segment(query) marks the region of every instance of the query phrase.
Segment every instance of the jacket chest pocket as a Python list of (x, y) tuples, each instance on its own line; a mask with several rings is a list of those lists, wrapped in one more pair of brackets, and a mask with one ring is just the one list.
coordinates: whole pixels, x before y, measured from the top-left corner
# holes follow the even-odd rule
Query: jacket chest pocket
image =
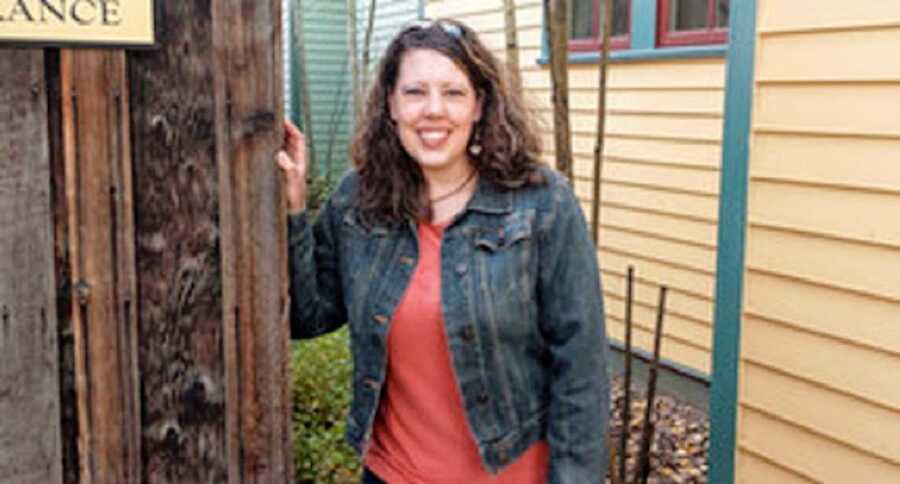
[(384, 271), (384, 266), (387, 262), (389, 251), (395, 242), (396, 232), (383, 227), (366, 227), (362, 225), (352, 211), (348, 211), (343, 218), (340, 237), (341, 273), (346, 293), (345, 297), (353, 315), (361, 308), (360, 304), (364, 301), (368, 293), (372, 291), (380, 280), (376, 280), (376, 275)]
[(474, 239), (474, 257), (479, 276), (480, 287), (483, 291), (487, 291), (495, 306), (503, 303), (526, 302), (532, 298), (534, 283), (534, 253), (536, 249), (535, 234), (533, 230), (534, 211), (524, 211), (514, 213), (490, 225), (481, 227), (476, 233)]

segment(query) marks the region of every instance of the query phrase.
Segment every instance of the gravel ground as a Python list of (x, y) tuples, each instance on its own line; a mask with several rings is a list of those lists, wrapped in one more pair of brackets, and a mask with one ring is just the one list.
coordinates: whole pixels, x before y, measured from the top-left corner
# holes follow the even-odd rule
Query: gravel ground
[[(650, 458), (651, 471), (649, 482), (661, 484), (666, 483), (706, 483), (708, 467), (709, 423), (708, 417), (704, 412), (684, 403), (669, 395), (657, 394), (651, 420), (657, 424), (651, 447)], [(646, 389), (633, 383), (631, 393), (631, 417), (627, 450), (628, 457), (627, 462), (628, 483), (637, 482), (634, 475), (640, 444), (646, 406)], [(624, 404), (624, 388), (621, 377), (613, 380), (612, 396), (613, 400), (610, 434), (618, 449), (622, 431), (622, 411)]]

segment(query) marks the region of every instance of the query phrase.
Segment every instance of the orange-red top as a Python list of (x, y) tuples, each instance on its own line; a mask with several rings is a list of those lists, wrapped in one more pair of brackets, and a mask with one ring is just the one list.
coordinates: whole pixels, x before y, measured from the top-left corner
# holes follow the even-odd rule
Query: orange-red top
[(388, 484), (471, 484), (494, 483), (536, 484), (546, 482), (549, 452), (545, 441), (535, 444), (513, 463), (497, 475), (492, 475), (482, 467), (477, 448), (469, 429), (452, 366), (444, 329), (444, 322), (441, 310), (441, 285), (440, 252), (443, 226), (419, 222), (418, 233), (420, 258), (409, 285), (395, 312), (387, 343), (388, 360), (386, 381), (373, 431), (371, 445), (365, 457), (365, 464)]

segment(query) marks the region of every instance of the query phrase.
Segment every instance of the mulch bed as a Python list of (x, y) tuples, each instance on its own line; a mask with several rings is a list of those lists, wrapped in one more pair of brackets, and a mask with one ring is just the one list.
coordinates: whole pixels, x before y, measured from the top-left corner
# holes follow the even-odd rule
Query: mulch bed
[[(707, 482), (709, 434), (709, 417), (702, 411), (678, 400), (672, 396), (657, 394), (651, 420), (657, 424), (650, 451), (650, 477), (648, 482), (661, 484), (666, 483), (690, 484)], [(646, 389), (642, 386), (631, 384), (631, 414), (627, 452), (626, 471), (628, 475), (627, 483), (636, 483), (635, 473), (640, 445), (646, 406)], [(624, 404), (624, 386), (620, 377), (612, 381), (612, 399), (613, 405), (610, 426), (610, 435), (615, 446), (618, 450), (622, 431), (622, 411)]]

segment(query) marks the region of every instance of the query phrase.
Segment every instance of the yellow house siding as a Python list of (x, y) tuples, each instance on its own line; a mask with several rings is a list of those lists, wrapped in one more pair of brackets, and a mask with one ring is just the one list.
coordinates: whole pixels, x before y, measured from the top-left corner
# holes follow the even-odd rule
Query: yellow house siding
[(737, 482), (900, 483), (900, 279), (900, 181), (900, 133), (895, 106), (900, 106), (900, 63), (896, 59), (896, 46), (900, 44), (900, 3), (869, 0), (848, 3), (840, 0), (760, 0), (748, 204), (748, 226), (740, 377)]
[(754, 454), (749, 451), (745, 451), (742, 460), (737, 463), (737, 475), (750, 475), (754, 476), (755, 482), (766, 483), (791, 484), (816, 484), (816, 481), (802, 477), (795, 472), (785, 468), (772, 459), (765, 456)]
[[(601, 261), (610, 336), (624, 340), (624, 280), (628, 265), (634, 265), (638, 280), (634, 313), (636, 346), (650, 351), (659, 284), (671, 287), (662, 352), (665, 358), (704, 373), (709, 373), (712, 335), (712, 305), (714, 290), (720, 147), (721, 142), (724, 62), (720, 59), (654, 61), (612, 64), (609, 75), (606, 138), (603, 178), (599, 257)], [(576, 192), (589, 214), (592, 194), (597, 92), (599, 83), (596, 64), (571, 66), (570, 76)], [(544, 70), (522, 77), (527, 90), (543, 97), (542, 114), (551, 117), (548, 73)], [(553, 163), (553, 137), (549, 129), (545, 136), (546, 160)]]
[[(602, 194), (600, 255), (610, 336), (620, 341), (624, 339), (624, 279), (628, 264), (635, 265), (637, 276), (634, 345), (650, 352), (659, 284), (670, 286), (665, 336), (662, 348), (663, 357), (703, 373), (710, 373), (719, 176), (725, 68), (723, 59), (696, 59), (617, 63), (611, 66), (608, 87), (608, 105)], [(599, 82), (597, 65), (571, 65), (570, 70), (570, 98), (575, 180), (573, 185), (587, 215), (591, 211), (597, 97)], [(536, 63), (541, 52), (542, 6), (541, 1), (518, 1), (517, 20), (521, 75), (525, 97), (543, 125), (544, 161), (554, 163), (549, 69)], [(440, 0), (425, 3), (428, 17), (453, 17), (468, 23), (499, 58), (505, 58), (504, 24), (501, 0)]]
[[(426, 16), (430, 18), (450, 17), (464, 22), (478, 33), (479, 37), (493, 53), (501, 59), (505, 59), (505, 33), (502, 0), (431, 0), (426, 2)], [(520, 65), (524, 67), (532, 63), (540, 56), (541, 46), (542, 8), (540, 1), (518, 1), (516, 7), (516, 17), (518, 40), (520, 52)]]
[[(758, 410), (748, 406), (742, 406), (738, 422), (743, 430), (740, 439), (740, 450), (748, 449), (748, 453), (766, 456), (798, 476), (815, 482), (840, 484), (849, 483), (884, 484), (897, 484), (896, 466), (888, 462), (824, 436), (811, 429), (786, 420), (776, 414)], [(737, 483), (759, 484), (768, 482), (755, 475), (737, 475)], [(739, 463), (737, 470), (743, 469)]]

